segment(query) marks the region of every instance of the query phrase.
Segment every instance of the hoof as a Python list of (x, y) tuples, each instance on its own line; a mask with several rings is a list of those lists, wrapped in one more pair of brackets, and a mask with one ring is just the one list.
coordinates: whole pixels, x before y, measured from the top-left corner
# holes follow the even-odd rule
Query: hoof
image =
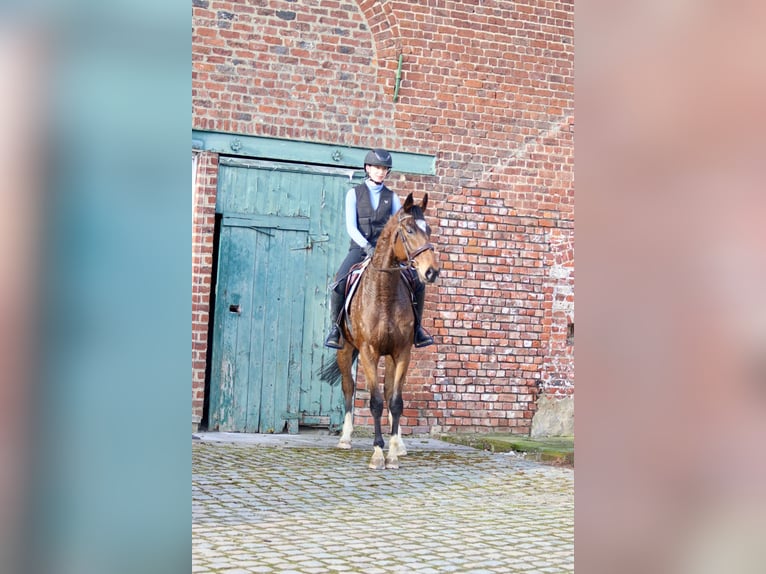
[(407, 451), (404, 442), (399, 436), (393, 436), (390, 442), (389, 449), (389, 455), (393, 452), (397, 456), (407, 456)]
[(386, 462), (385, 468), (388, 469), (393, 469), (391, 470), (399, 469), (399, 464), (397, 459), (389, 457), (387, 457)]
[(351, 445), (350, 441), (347, 442), (341, 441), (337, 444), (336, 448), (348, 450), (349, 449), (351, 449)]
[(379, 447), (374, 447), (374, 453), (369, 464), (369, 468), (375, 470), (385, 470), (385, 458), (382, 449)]

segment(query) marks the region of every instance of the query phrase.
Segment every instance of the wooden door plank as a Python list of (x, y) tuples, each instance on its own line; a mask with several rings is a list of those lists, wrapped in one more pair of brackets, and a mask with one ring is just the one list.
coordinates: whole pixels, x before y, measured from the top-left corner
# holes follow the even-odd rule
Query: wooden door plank
[(285, 409), (289, 433), (294, 434), (299, 431), (299, 406), (301, 383), (302, 348), (306, 330), (305, 315), (304, 311), (306, 287), (306, 264), (310, 257), (309, 250), (299, 248), (308, 244), (310, 237), (308, 233), (294, 233), (291, 242), (286, 251), (290, 260), (287, 267), (290, 271), (288, 283), (290, 287), (285, 290), (285, 294), (289, 299), (288, 305), (290, 314), (289, 319), (290, 328), (285, 329), (288, 334), (287, 349), (288, 366), (287, 373), (287, 383)]
[(264, 254), (268, 248), (269, 237), (250, 230), (250, 234), (255, 245), (254, 256), (249, 273), (252, 284), (252, 300), (248, 311), (250, 316), (250, 329), (248, 335), (250, 343), (249, 369), (250, 377), (239, 382), (245, 387), (248, 399), (248, 419), (244, 428), (245, 432), (260, 432), (262, 408), (262, 400), (261, 387), (263, 374), (260, 363), (264, 352), (268, 351), (264, 339), (266, 331), (265, 312), (267, 304), (263, 298), (267, 285), (267, 267), (263, 261)]
[[(228, 323), (227, 327), (233, 340), (233, 346), (226, 350), (228, 359), (233, 366), (233, 381), (228, 393), (229, 403), (227, 407), (229, 422), (227, 430), (236, 430), (246, 427), (251, 411), (248, 405), (248, 392), (240, 381), (247, 381), (250, 375), (251, 331), (253, 288), (251, 274), (247, 271), (252, 268), (255, 256), (254, 234), (250, 230), (230, 228), (229, 254), (228, 263), (229, 267), (228, 296), (224, 302)], [(231, 305), (239, 305), (239, 312), (231, 311)]]
[(260, 365), (262, 374), (260, 394), (261, 398), (261, 423), (258, 432), (275, 432), (273, 416), (274, 412), (274, 389), (278, 362), (282, 360), (278, 346), (279, 312), (280, 312), (278, 299), (281, 277), (279, 266), (275, 268), (274, 263), (279, 258), (272, 255), (276, 247), (275, 243), (280, 234), (276, 230), (268, 239), (266, 243), (266, 249), (259, 254), (264, 262), (263, 268), (258, 267), (263, 275), (264, 287), (260, 294), (264, 301), (264, 316), (263, 351)]
[[(226, 381), (228, 368), (225, 361), (224, 344), (224, 336), (227, 331), (226, 324), (228, 318), (224, 312), (224, 303), (227, 292), (227, 283), (228, 249), (221, 248), (219, 256), (217, 276), (216, 297), (214, 315), (215, 319), (212, 344), (211, 373), (208, 422), (210, 428), (218, 430), (224, 417), (222, 406), (224, 390), (230, 383)], [(226, 245), (229, 230), (221, 228), (220, 233), (220, 245)]]

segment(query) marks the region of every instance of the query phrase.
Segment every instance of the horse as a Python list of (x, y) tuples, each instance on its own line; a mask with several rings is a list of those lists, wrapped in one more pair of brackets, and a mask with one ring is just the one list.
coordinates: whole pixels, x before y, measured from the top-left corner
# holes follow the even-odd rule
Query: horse
[[(433, 283), (439, 275), (438, 260), (434, 246), (430, 241), (431, 230), (424, 217), (428, 201), (428, 193), (417, 206), (410, 192), (399, 211), (391, 216), (381, 232), (373, 256), (360, 276), (356, 293), (347, 309), (342, 326), (344, 346), (336, 352), (335, 360), (321, 371), (320, 379), (335, 385), (341, 377), (345, 406), (345, 416), (338, 448), (350, 450), (353, 427), (353, 403), (355, 384), (352, 374), (353, 362), (358, 359), (370, 393), (369, 407), (374, 420), (373, 454), (369, 464), (372, 470), (399, 469), (398, 457), (408, 454), (401, 436), (400, 420), (403, 410), (402, 393), (413, 347), (415, 318), (411, 291), (404, 273), (416, 273), (421, 281), (427, 284)], [(388, 406), (391, 435), (387, 457), (383, 455), (384, 442), (380, 424), (385, 399)], [(384, 394), (382, 397), (377, 378), (378, 363), (381, 357), (385, 357)]]

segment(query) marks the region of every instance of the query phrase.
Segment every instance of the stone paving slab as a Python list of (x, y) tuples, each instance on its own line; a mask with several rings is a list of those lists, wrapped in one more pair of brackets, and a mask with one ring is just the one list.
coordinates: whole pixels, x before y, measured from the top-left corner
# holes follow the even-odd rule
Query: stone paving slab
[(430, 439), (405, 439), (409, 454), (401, 459), (400, 470), (373, 471), (366, 468), (371, 454), (371, 439), (356, 437), (353, 449), (345, 451), (332, 448), (338, 437), (305, 436), (302, 441), (282, 435), (222, 437), (220, 432), (214, 437), (198, 435), (192, 444), (192, 572), (196, 574), (223, 573), (417, 573), (466, 572), (477, 574), (505, 572), (550, 573), (574, 571), (573, 495), (574, 470), (547, 466), (503, 454), (489, 453)]

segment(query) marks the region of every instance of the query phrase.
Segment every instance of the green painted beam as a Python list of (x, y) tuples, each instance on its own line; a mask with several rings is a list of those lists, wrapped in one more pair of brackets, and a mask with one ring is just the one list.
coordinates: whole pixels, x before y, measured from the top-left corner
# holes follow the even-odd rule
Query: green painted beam
[[(192, 130), (192, 149), (202, 151), (210, 151), (228, 155), (286, 161), (296, 161), (324, 165), (335, 165), (342, 167), (362, 168), (365, 156), (369, 149), (363, 148), (288, 140), (199, 130)], [(401, 173), (428, 175), (435, 175), (435, 156), (390, 150), (393, 159), (394, 171)]]

